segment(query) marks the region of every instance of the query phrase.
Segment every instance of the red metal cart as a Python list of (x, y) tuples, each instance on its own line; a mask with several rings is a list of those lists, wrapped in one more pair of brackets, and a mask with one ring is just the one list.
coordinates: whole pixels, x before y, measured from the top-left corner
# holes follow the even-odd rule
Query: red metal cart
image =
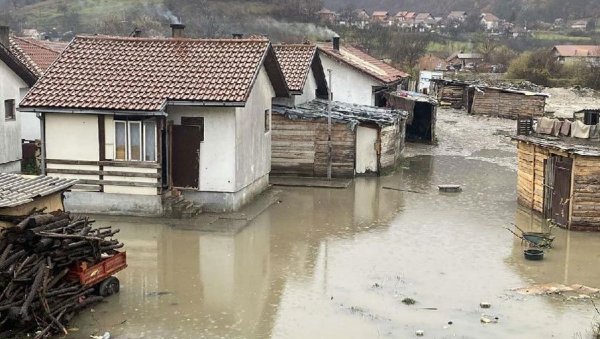
[(105, 297), (119, 292), (120, 286), (119, 280), (115, 277), (113, 275), (127, 267), (126, 258), (126, 252), (120, 252), (112, 256), (106, 258), (94, 265), (88, 267), (89, 263), (84, 261), (78, 263), (72, 266), (68, 276), (74, 280), (78, 280), (83, 286), (95, 286), (97, 294)]

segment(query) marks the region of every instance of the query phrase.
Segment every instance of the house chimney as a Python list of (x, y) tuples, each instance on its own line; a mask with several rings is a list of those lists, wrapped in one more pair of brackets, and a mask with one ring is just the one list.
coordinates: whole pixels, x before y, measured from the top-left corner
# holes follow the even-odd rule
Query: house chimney
[(132, 33), (131, 34), (132, 37), (141, 37), (142, 33), (142, 30), (141, 29), (136, 27)]
[(243, 38), (243, 34), (241, 33), (232, 33), (232, 37), (235, 39), (241, 39)]
[(333, 44), (333, 48), (335, 51), (339, 51), (340, 49), (340, 37), (338, 36), (334, 36), (332, 40)]
[(8, 49), (9, 47), (9, 36), (10, 28), (7, 26), (0, 26), (0, 44), (4, 46), (4, 47)]
[(185, 28), (185, 25), (181, 23), (171, 23), (170, 26), (172, 30), (172, 38), (181, 38), (184, 36), (183, 32)]

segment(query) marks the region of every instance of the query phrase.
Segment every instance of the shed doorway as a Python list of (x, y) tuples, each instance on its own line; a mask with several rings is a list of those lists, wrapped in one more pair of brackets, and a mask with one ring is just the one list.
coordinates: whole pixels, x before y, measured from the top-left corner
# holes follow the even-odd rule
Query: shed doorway
[(356, 135), (356, 174), (374, 173), (378, 173), (378, 154), (377, 149), (378, 133), (378, 129), (361, 126), (358, 125)]
[(427, 103), (420, 102), (416, 102), (414, 106), (412, 123), (406, 127), (406, 136), (407, 140), (414, 141), (424, 141), (429, 142), (433, 141), (432, 134), (432, 128), (433, 112), (434, 108), (431, 104)]
[(174, 187), (199, 189), (199, 166), (200, 144), (202, 137), (200, 126), (188, 125), (172, 125), (172, 161), (171, 165), (172, 183)]
[(573, 160), (574, 159), (555, 155), (551, 155), (546, 161), (545, 167), (544, 184), (544, 216), (560, 226), (567, 227), (569, 222), (570, 209), (571, 203), (571, 184)]

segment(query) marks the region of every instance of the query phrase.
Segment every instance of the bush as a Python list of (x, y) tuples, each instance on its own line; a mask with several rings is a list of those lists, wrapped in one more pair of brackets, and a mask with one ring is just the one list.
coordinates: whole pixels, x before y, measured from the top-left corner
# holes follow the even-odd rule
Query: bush
[(524, 79), (540, 85), (547, 86), (551, 86), (551, 78), (555, 77), (560, 75), (563, 66), (559, 64), (552, 53), (546, 50), (540, 50), (522, 54), (513, 61), (508, 68), (507, 77), (514, 79)]

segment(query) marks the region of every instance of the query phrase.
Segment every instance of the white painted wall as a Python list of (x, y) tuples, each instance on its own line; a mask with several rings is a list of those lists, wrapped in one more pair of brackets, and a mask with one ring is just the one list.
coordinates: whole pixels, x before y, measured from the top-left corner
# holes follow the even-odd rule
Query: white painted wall
[(378, 131), (374, 128), (370, 128), (361, 126), (357, 126), (356, 147), (356, 173), (361, 174), (369, 172), (377, 172), (377, 155), (375, 147), (377, 140)]
[(272, 100), (275, 96), (275, 92), (264, 67), (262, 65), (257, 78), (244, 108), (236, 108), (235, 120), (236, 126), (236, 135), (235, 139), (236, 145), (235, 178), (235, 189), (238, 191), (251, 184), (258, 179), (268, 174), (271, 169), (271, 125), (269, 131), (265, 133), (265, 111), (268, 110), (271, 114)]
[(200, 144), (199, 185), (199, 191), (220, 192), (236, 192), (236, 151), (236, 108), (173, 106), (167, 108), (168, 114), (168, 120), (172, 120), (177, 125), (181, 125), (181, 117), (187, 116), (204, 117), (204, 141)]
[(84, 114), (69, 114), (54, 113), (50, 114), (45, 114), (46, 138), (46, 157), (50, 159), (81, 160), (98, 161), (99, 157), (98, 118), (96, 115)]
[(17, 106), (21, 98), (21, 88), (28, 88), (27, 84), (3, 62), (0, 62), (0, 168), (5, 164), (18, 161), (22, 158), (21, 141), (21, 113), (17, 111), (15, 120), (6, 121), (5, 115), (4, 100), (14, 99)]
[[(373, 106), (375, 102), (373, 91), (373, 86), (380, 86), (381, 84), (372, 78), (357, 70), (349, 66), (344, 63), (340, 62), (324, 53), (320, 53), (321, 59), (326, 76), (327, 81), (333, 94), (333, 100), (343, 102), (356, 104), (369, 105)], [(329, 84), (328, 68), (332, 70), (332, 84)]]
[(317, 83), (312, 69), (311, 68), (308, 75), (303, 89), (303, 93), (300, 95), (294, 96), (295, 101), (295, 105), (300, 105), (307, 102), (314, 100), (316, 97)]
[(423, 92), (423, 89), (427, 89), (429, 91), (430, 86), (432, 78), (433, 79), (443, 79), (444, 73), (443, 71), (420, 71), (419, 78), (418, 87), (417, 91), (421, 93)]
[[(41, 138), (40, 125), (40, 121), (37, 117), (35, 113), (25, 112), (20, 112), (21, 122), (21, 138), (28, 140), (35, 140)], [(20, 94), (19, 103), (27, 93), (30, 87), (20, 88)]]

